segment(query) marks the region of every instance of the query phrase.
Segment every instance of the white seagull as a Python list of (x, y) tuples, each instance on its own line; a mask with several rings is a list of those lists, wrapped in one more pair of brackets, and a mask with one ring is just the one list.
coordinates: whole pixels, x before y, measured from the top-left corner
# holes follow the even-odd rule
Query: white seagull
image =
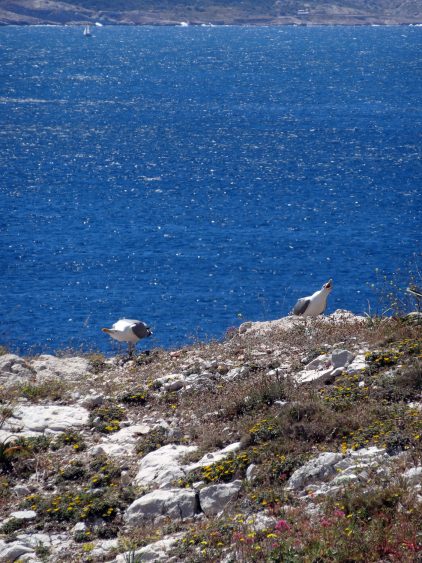
[(316, 317), (324, 312), (326, 308), (328, 296), (332, 289), (333, 284), (331, 278), (327, 283), (323, 285), (321, 289), (309, 296), (299, 299), (295, 305), (292, 312), (294, 315), (306, 317)]
[(143, 338), (151, 336), (152, 332), (148, 326), (142, 321), (130, 319), (120, 319), (109, 328), (102, 328), (102, 331), (110, 335), (114, 339), (120, 342), (128, 342), (128, 347), (129, 355), (132, 355), (136, 343)]

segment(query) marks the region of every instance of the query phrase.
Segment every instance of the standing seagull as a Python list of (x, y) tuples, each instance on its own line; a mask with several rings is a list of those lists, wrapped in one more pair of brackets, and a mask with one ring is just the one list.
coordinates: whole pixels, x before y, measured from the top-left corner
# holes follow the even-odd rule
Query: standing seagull
[(295, 305), (292, 312), (294, 315), (306, 317), (315, 317), (325, 312), (328, 296), (332, 289), (332, 278), (327, 283), (323, 285), (321, 289), (310, 296), (299, 299)]
[(129, 319), (120, 319), (109, 328), (102, 328), (102, 331), (110, 335), (114, 339), (120, 342), (127, 342), (128, 346), (129, 356), (131, 356), (134, 350), (134, 346), (139, 340), (152, 335), (152, 332), (148, 326), (142, 321)]

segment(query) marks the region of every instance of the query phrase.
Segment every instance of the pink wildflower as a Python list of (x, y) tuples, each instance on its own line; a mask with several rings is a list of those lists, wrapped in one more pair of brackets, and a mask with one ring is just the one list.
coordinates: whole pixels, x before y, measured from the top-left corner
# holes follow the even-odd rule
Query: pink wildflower
[(291, 529), (291, 527), (287, 522), (286, 520), (281, 519), (276, 523), (275, 528), (276, 530), (281, 531), (287, 531)]
[(345, 517), (345, 512), (343, 510), (337, 509), (335, 510), (334, 511), (334, 515), (339, 518), (341, 518)]

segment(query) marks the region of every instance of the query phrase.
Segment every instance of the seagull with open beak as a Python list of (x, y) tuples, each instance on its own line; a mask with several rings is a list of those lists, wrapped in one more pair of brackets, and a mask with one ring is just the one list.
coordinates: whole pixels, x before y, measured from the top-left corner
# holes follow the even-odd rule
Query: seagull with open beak
[(327, 304), (327, 299), (332, 289), (333, 285), (332, 278), (328, 282), (323, 285), (321, 289), (317, 291), (310, 296), (300, 298), (295, 305), (292, 312), (294, 315), (306, 317), (315, 317), (321, 314), (325, 311)]

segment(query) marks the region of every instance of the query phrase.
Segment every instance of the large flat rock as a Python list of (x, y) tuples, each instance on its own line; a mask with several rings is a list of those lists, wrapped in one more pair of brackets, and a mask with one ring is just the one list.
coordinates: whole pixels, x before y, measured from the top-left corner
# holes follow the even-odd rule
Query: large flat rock
[(35, 436), (46, 433), (57, 433), (79, 428), (87, 424), (89, 416), (89, 411), (81, 406), (29, 405), (27, 406), (20, 406), (14, 409), (13, 416), (6, 420), (0, 433), (1, 436), (13, 434), (28, 436)]
[(62, 358), (50, 355), (42, 355), (30, 362), (30, 366), (36, 373), (36, 378), (38, 382), (41, 382), (48, 379), (59, 378), (70, 381), (76, 381), (81, 380), (90, 369), (90, 363), (88, 359), (76, 356), (74, 357), (66, 357)]

